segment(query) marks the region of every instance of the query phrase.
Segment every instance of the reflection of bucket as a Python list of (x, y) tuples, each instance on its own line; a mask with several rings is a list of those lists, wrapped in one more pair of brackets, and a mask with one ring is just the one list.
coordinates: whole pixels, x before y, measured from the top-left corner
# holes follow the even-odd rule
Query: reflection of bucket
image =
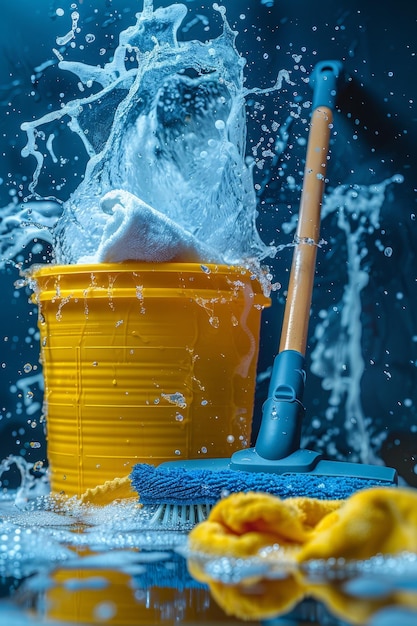
[(52, 584), (41, 600), (46, 620), (62, 621), (68, 624), (110, 624), (114, 626), (139, 626), (187, 624), (194, 626), (205, 624), (235, 624), (242, 623), (233, 617), (227, 617), (211, 597), (208, 588), (201, 586), (182, 587), (182, 580), (177, 581), (178, 588), (158, 586), (142, 587), (137, 585), (129, 574), (119, 571), (94, 569), (56, 570), (51, 579)]
[(169, 459), (227, 456), (249, 444), (253, 404), (261, 309), (269, 304), (258, 283), (247, 270), (225, 266), (190, 264), (160, 264), (131, 263), (118, 265), (46, 266), (34, 269), (32, 276), (38, 304), (45, 386), (45, 398), (52, 491), (75, 495), (117, 476), (126, 476), (136, 462), (159, 463)]

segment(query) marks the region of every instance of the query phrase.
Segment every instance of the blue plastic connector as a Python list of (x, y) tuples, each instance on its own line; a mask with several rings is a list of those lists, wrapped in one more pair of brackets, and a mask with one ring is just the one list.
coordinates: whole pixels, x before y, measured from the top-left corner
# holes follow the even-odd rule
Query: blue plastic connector
[(339, 61), (321, 61), (315, 67), (310, 78), (310, 84), (314, 90), (313, 101), (313, 110), (321, 106), (325, 106), (334, 109), (339, 86), (343, 76), (343, 64)]
[(304, 356), (295, 350), (284, 350), (275, 357), (269, 388), (268, 397), (263, 406), (262, 421), (255, 448), (257, 453), (265, 459), (276, 460), (286, 457), (300, 447), (301, 427), (304, 414), (304, 408), (302, 401), (305, 381)]

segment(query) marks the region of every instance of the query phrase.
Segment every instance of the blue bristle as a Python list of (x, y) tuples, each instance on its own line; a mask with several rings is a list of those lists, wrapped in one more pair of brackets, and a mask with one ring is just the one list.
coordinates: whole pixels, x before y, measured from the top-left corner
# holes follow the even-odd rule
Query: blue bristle
[(155, 467), (147, 464), (137, 464), (133, 469), (131, 475), (132, 486), (139, 494), (141, 503), (145, 505), (167, 503), (176, 505), (213, 504), (230, 493), (254, 491), (267, 493), (284, 498), (299, 496), (336, 500), (345, 499), (357, 491), (376, 486), (393, 486), (390, 482), (347, 476), (325, 476), (308, 473), (279, 474), (265, 473), (256, 473), (231, 470), (217, 471), (193, 469)]

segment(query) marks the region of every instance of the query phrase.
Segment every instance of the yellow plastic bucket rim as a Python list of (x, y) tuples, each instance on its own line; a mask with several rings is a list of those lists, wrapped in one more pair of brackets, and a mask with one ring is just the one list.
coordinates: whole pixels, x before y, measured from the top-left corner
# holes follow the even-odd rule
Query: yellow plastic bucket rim
[(40, 264), (32, 266), (27, 272), (30, 277), (35, 277), (39, 275), (74, 274), (97, 272), (103, 273), (112, 272), (129, 272), (137, 270), (144, 272), (148, 271), (151, 272), (157, 271), (166, 272), (193, 272), (236, 273), (252, 273), (255, 279), (257, 277), (255, 272), (249, 266), (241, 265), (233, 265), (198, 262), (163, 262), (159, 263), (139, 262), (130, 261), (122, 263), (100, 263), (78, 264)]
[[(270, 296), (271, 286), (267, 277), (260, 268), (251, 268), (247, 266), (197, 262), (152, 263), (142, 262), (128, 262), (124, 263), (102, 263), (57, 265), (53, 264), (35, 265), (25, 272), (26, 279), (38, 298), (42, 289), (41, 285), (45, 286), (47, 279), (62, 279), (66, 281), (72, 281), (72, 277), (82, 278), (83, 276), (128, 275), (137, 273), (150, 278), (154, 275), (170, 277), (181, 274), (193, 278), (207, 276), (215, 280), (216, 288), (229, 289), (227, 284), (231, 280), (243, 280), (251, 286), (256, 302), (260, 297), (260, 303), (266, 307), (270, 306)], [(73, 293), (74, 287), (71, 282), (66, 285)], [(170, 293), (167, 288), (166, 296)]]

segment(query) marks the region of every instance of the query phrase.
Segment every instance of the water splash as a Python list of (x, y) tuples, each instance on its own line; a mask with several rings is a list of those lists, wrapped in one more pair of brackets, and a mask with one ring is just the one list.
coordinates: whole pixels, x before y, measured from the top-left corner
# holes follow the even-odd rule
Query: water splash
[[(4, 268), (5, 264), (11, 263), (25, 251), (30, 246), (28, 257), (32, 254), (39, 254), (43, 248), (43, 244), (53, 244), (53, 228), (62, 212), (62, 208), (58, 203), (50, 201), (33, 201), (19, 205), (13, 202), (0, 209), (0, 268)], [(49, 261), (49, 256), (44, 258)]]
[(49, 483), (46, 469), (38, 463), (34, 464), (27, 461), (22, 457), (14, 455), (10, 455), (0, 462), (0, 478), (14, 466), (16, 467), (20, 475), (20, 486), (17, 491), (13, 493), (13, 505), (18, 508), (24, 506), (29, 500), (41, 495), (49, 492)]
[[(383, 435), (376, 436), (370, 419), (366, 418), (362, 404), (361, 382), (365, 369), (365, 363), (362, 351), (362, 335), (363, 327), (361, 294), (369, 281), (369, 270), (366, 266), (366, 259), (369, 253), (366, 238), (374, 234), (380, 226), (380, 213), (389, 186), (395, 183), (403, 183), (403, 176), (395, 175), (379, 183), (368, 186), (362, 185), (341, 185), (326, 196), (323, 207), (323, 219), (335, 214), (338, 230), (344, 234), (343, 244), (346, 249), (346, 268), (347, 276), (340, 302), (334, 302), (328, 310), (322, 310), (319, 315), (320, 319), (315, 329), (314, 338), (316, 345), (311, 356), (311, 371), (322, 379), (322, 388), (330, 393), (325, 418), (327, 422), (326, 429), (337, 422), (337, 415), (343, 408), (345, 437), (349, 447), (353, 453), (351, 457), (366, 463), (380, 463), (376, 452), (382, 442)], [(326, 452), (335, 457), (334, 440), (331, 444), (325, 440), (324, 445), (333, 446)], [(386, 249), (378, 240), (376, 244), (386, 256)]]
[[(283, 81), (290, 82), (288, 72), (281, 71), (276, 84), (267, 90), (243, 88), (245, 62), (235, 47), (236, 32), (229, 27), (224, 6), (212, 5), (222, 16), (223, 28), (219, 38), (204, 42), (193, 40), (179, 43), (177, 32), (187, 12), (186, 5), (178, 4), (154, 10), (152, 1), (145, 1), (136, 23), (120, 33), (119, 42), (112, 61), (100, 67), (74, 62), (60, 61), (59, 67), (78, 76), (81, 84), (94, 92), (83, 98), (75, 100), (35, 121), (21, 124), (29, 138), (22, 154), (34, 156), (37, 163), (29, 191), (36, 198), (36, 186), (44, 168), (44, 152), (56, 161), (49, 125), (59, 120), (68, 119), (69, 129), (80, 138), (89, 158), (83, 182), (64, 204), (63, 214), (54, 228), (53, 237), (56, 260), (60, 263), (125, 260), (114, 250), (115, 246), (132, 260), (162, 260), (147, 257), (145, 238), (138, 234), (147, 226), (147, 242), (163, 239), (166, 254), (169, 238), (188, 237), (201, 259), (231, 263), (261, 259), (275, 252), (261, 241), (256, 228), (256, 195), (253, 187), (252, 166), (245, 161), (246, 135), (245, 100), (248, 94), (271, 92), (280, 88)], [(116, 241), (109, 252), (108, 242), (114, 237)], [(134, 251), (131, 242), (136, 233), (137, 239)], [(126, 240), (131, 244), (126, 253)]]

